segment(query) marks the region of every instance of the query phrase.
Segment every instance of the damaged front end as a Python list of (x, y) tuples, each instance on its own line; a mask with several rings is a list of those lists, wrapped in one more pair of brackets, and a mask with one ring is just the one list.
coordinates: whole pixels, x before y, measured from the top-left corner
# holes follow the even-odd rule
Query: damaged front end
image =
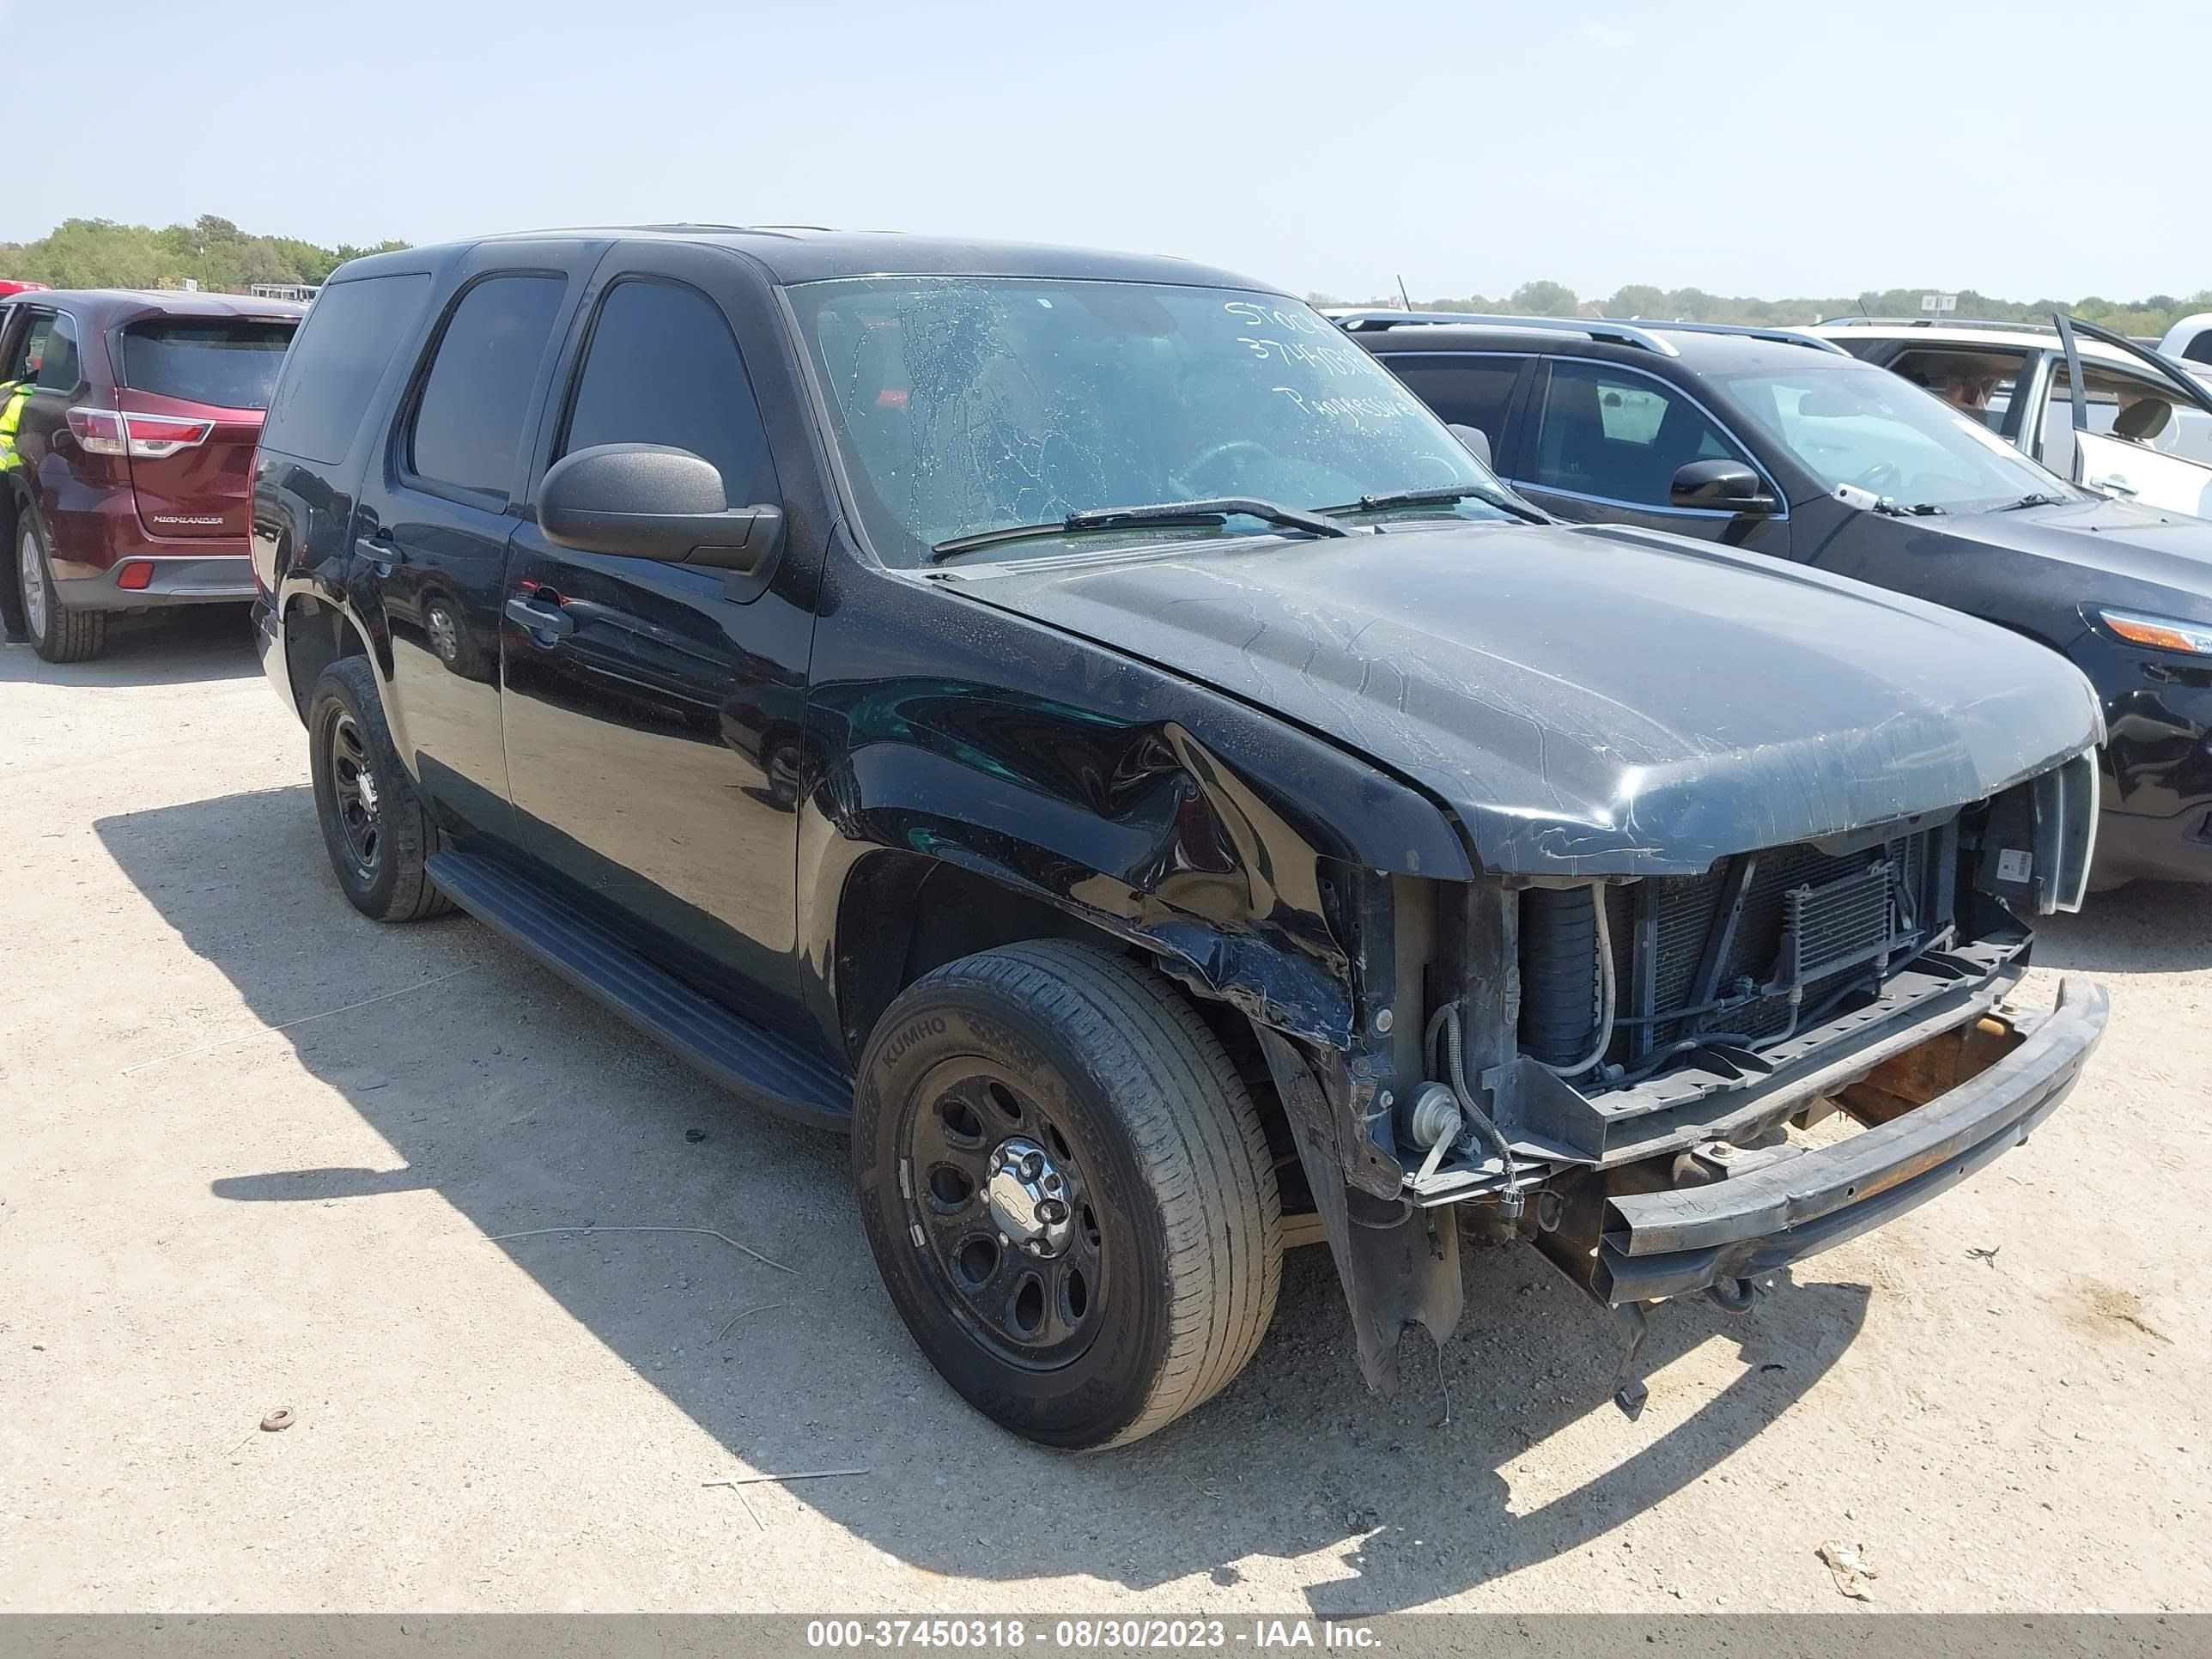
[(1808, 842), (1729, 854), (1701, 873), (1589, 879), (1495, 875), (1462, 884), (1395, 882), (1392, 960), (1367, 962), (1365, 1043), (1346, 1056), (1271, 1036), (1266, 1049), (1318, 1196), (1335, 1157), (1347, 1187), (1338, 1214), (1316, 1200), (1351, 1299), (1364, 1370), (1371, 1385), (1391, 1386), (1401, 1332), (1418, 1322), (1441, 1341), (1459, 1316), (1457, 1225), (1526, 1240), (1618, 1319), (1626, 1352), (1618, 1400), (1632, 1414), (1643, 1400), (1634, 1364), (1650, 1303), (1703, 1290), (1726, 1308), (1748, 1306), (1752, 1279), (1890, 1220), (2020, 1142), (2068, 1093), (2103, 1032), (2107, 1006), (2101, 988), (2069, 980), (2048, 1013), (2013, 1012), (2006, 1000), (2025, 970), (2031, 936), (2016, 915), (2075, 908), (2086, 884), (2096, 816), (2094, 757), (2084, 753), (1985, 802)]

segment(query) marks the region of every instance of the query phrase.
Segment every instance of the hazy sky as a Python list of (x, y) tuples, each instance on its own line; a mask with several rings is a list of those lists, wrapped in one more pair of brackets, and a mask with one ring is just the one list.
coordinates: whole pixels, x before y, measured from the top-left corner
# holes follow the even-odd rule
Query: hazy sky
[(1631, 280), (1778, 297), (1904, 285), (1972, 286), (2013, 298), (2182, 295), (2212, 286), (2212, 190), (2206, 182), (2212, 3), (2199, 0), (1699, 3), (1480, 3), (1477, 0), (1242, 6), (1127, 0), (1091, 5), (599, 0), (587, 3), (96, 0), (87, 15), (0, 3), (13, 42), (42, 14), (75, 46), (18, 59), (43, 65), (19, 86), (36, 106), (60, 62), (85, 82), (16, 160), (0, 201), (0, 240), (33, 237), (70, 215), (165, 223), (207, 213), (329, 244), (603, 222), (802, 222), (1003, 236), (1186, 254), (1291, 286), (1365, 297), (1403, 277), (1415, 296), (1500, 291), (1539, 276), (1599, 296)]

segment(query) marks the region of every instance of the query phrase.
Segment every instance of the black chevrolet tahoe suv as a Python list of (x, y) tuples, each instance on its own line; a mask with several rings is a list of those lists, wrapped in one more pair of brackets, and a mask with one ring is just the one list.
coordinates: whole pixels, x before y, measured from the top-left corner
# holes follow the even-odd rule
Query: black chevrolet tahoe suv
[(1448, 1336), (1462, 1310), (1460, 1229), (1531, 1242), (1620, 1322), (1626, 1407), (1648, 1305), (1696, 1291), (1741, 1307), (1757, 1278), (1893, 1217), (2020, 1142), (2072, 1087), (2106, 1021), (2101, 989), (2069, 981), (2051, 1012), (2013, 1012), (2033, 915), (2077, 903), (2094, 841), (2098, 703), (2078, 672), (2027, 640), (1916, 600), (1729, 549), (1626, 527), (1557, 526), (1522, 505), (1358, 345), (1282, 292), (1180, 261), (878, 235), (680, 226), (508, 237), (366, 258), (335, 273), (286, 362), (256, 463), (252, 514), (265, 671), (307, 726), (315, 805), (339, 885), (368, 916), (399, 922), (459, 905), (743, 1097), (849, 1136), (862, 1218), (890, 1295), (929, 1358), (979, 1410), (1025, 1437), (1071, 1448), (1131, 1441), (1207, 1400), (1250, 1358), (1270, 1320), (1285, 1243), (1327, 1242), (1341, 1277), (1365, 1376), (1388, 1388), (1407, 1326)]

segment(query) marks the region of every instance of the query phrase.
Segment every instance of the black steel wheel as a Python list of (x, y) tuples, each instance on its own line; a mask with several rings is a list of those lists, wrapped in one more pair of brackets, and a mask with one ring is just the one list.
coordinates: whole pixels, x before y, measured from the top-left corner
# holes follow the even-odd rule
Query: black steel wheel
[(920, 1219), (938, 1271), (935, 1281), (948, 1306), (1012, 1365), (1048, 1368), (1075, 1358), (1096, 1335), (1107, 1269), (1102, 1228), (1071, 1141), (1018, 1076), (984, 1060), (955, 1057), (942, 1063), (911, 1097), (901, 1123), (901, 1160), (913, 1187), (908, 1213)]
[(350, 714), (341, 709), (327, 725), (331, 791), (343, 842), (354, 876), (362, 884), (373, 884), (380, 869), (383, 847), (380, 817), (382, 803), (376, 781), (374, 763), (356, 721)]
[(894, 1304), (933, 1364), (977, 1409), (1026, 1438), (1071, 1449), (1121, 1444), (1157, 1430), (1218, 1392), (1252, 1356), (1272, 1315), (1280, 1271), (1279, 1200), (1263, 1127), (1236, 1067), (1194, 1008), (1157, 972), (1101, 946), (1050, 939), (984, 951), (938, 969), (905, 990), (878, 1022), (861, 1064), (852, 1157), (870, 1243)]
[(373, 670), (366, 658), (348, 656), (331, 664), (315, 683), (308, 709), (311, 775), (318, 817), (333, 870), (350, 903), (378, 921), (412, 920), (443, 913), (452, 907), (428, 877), (424, 864), (437, 846), (436, 832), (390, 738)]

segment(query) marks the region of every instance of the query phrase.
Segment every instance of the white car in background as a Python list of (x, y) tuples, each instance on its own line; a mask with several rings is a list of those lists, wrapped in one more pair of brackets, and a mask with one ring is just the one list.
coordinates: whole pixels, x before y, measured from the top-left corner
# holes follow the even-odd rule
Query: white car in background
[(2212, 378), (2212, 311), (2187, 316), (2177, 322), (2160, 341), (2157, 349), (2160, 355), (2178, 362), (2200, 380)]
[[(1954, 376), (1986, 381), (1990, 389), (1978, 413), (1991, 429), (2063, 478), (2147, 506), (2212, 519), (2212, 384), (2190, 372), (2191, 365), (2094, 325), (2061, 315), (2047, 325), (1901, 319), (1836, 319), (1812, 330), (1858, 356), (1940, 394)], [(2200, 349), (2212, 353), (2212, 315), (2205, 316), (2208, 332)]]

